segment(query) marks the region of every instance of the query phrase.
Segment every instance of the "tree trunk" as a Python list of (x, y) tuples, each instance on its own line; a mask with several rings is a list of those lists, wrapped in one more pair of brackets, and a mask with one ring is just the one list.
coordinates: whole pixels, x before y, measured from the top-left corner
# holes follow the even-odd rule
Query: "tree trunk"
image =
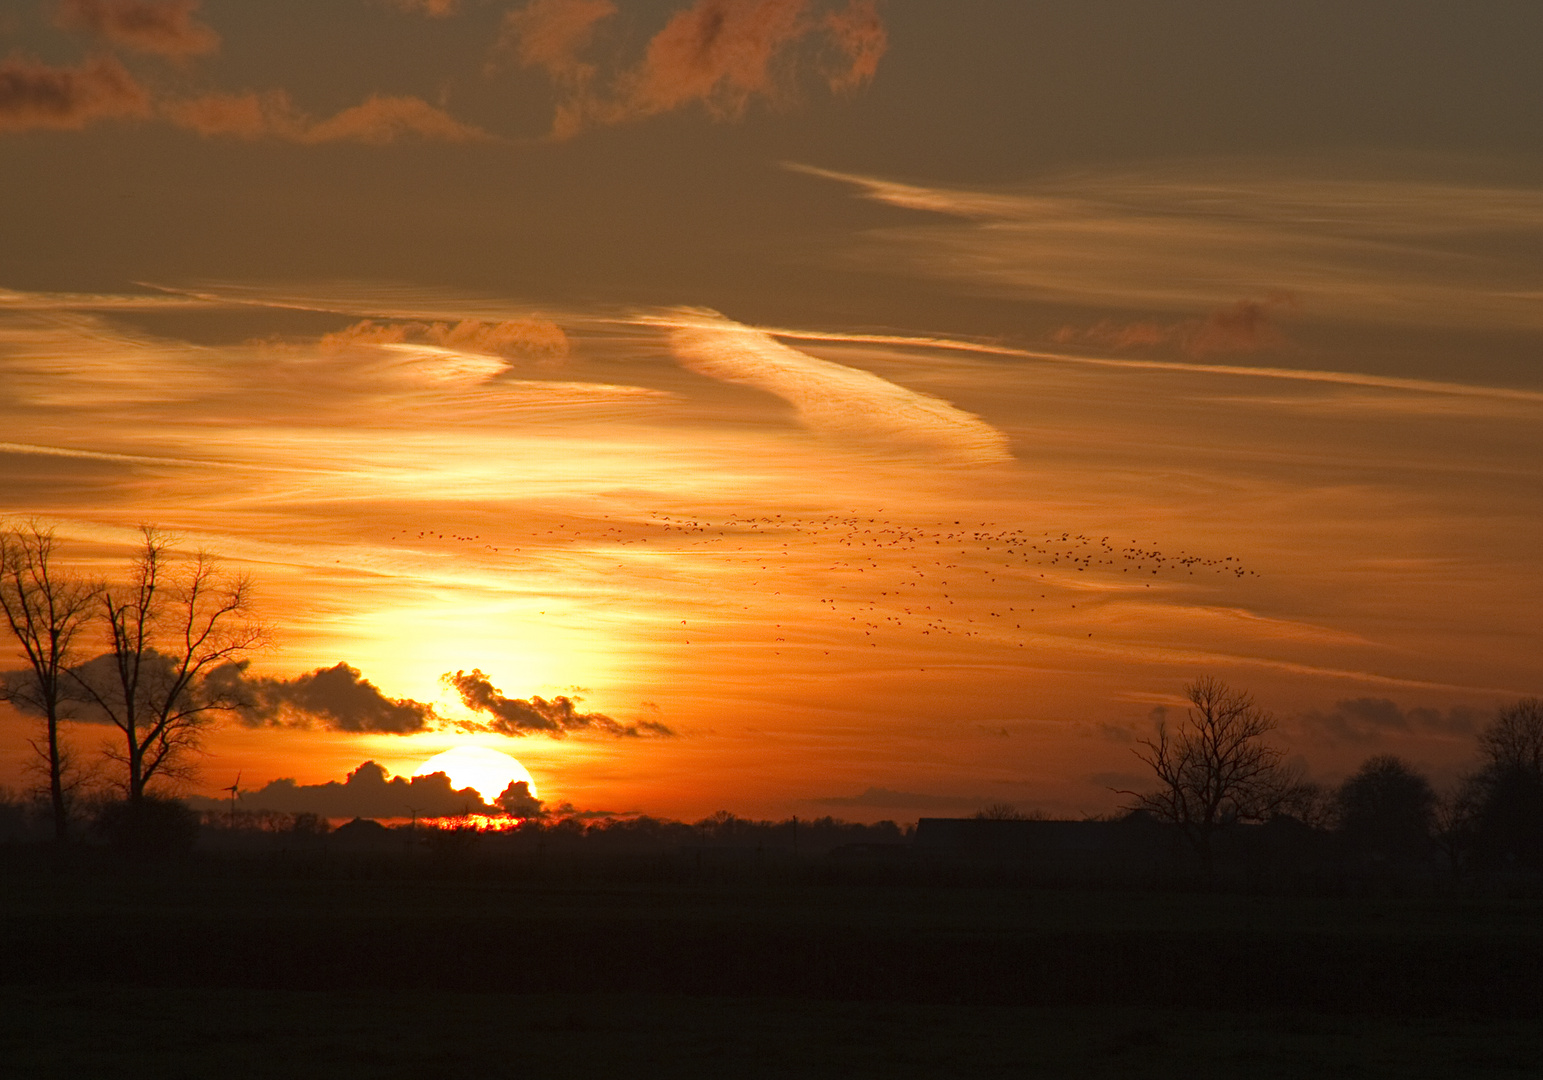
[(127, 799), (130, 806), (136, 808), (143, 802), (144, 796), (145, 780), (143, 776), (143, 751), (132, 729), (127, 736), (128, 749), (127, 760), (128, 781)]
[(50, 707), (46, 720), (46, 728), (49, 775), (49, 791), (54, 824), (54, 841), (62, 845), (69, 841), (69, 824), (62, 777), (63, 763), (59, 739), (59, 723), (57, 713)]
[(1213, 830), (1203, 824), (1191, 833), (1192, 844), (1200, 861), (1202, 880), (1207, 891), (1214, 889), (1215, 885), (1214, 855), (1213, 848)]

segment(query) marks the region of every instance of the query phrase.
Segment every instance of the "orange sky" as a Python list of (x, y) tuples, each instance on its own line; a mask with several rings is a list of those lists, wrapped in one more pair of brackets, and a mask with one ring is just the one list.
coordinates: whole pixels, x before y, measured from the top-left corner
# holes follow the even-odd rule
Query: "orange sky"
[[(1445, 780), (1467, 765), (1473, 728), (1499, 703), (1539, 690), (1543, 530), (1543, 201), (1534, 146), (1419, 144), (1357, 130), (1357, 96), (1341, 117), (1257, 98), (1318, 128), (1265, 146), (1202, 110), (1186, 113), (1172, 153), (1154, 153), (1090, 96), (1078, 107), (1112, 134), (1096, 153), (1047, 123), (1045, 160), (902, 153), (908, 116), (946, 146), (950, 120), (903, 107), (926, 70), (922, 16), (889, 7), (740, 0), (654, 5), (624, 25), (603, 1), (360, 7), (360, 34), (425, 36), (420, 68), (471, 55), (485, 71), (444, 88), (342, 70), (325, 94), (303, 83), (304, 41), (258, 80), (251, 46), (275, 28), (229, 4), (184, 5), (153, 39), (75, 16), (13, 24), (12, 92), (0, 90), (0, 137), (29, 165), (31, 182), (10, 177), (0, 221), (13, 236), (50, 236), (34, 258), (0, 255), (0, 516), (40, 518), (84, 567), (110, 574), (148, 521), (250, 573), (276, 641), (251, 670), (281, 680), (346, 661), (386, 696), (433, 704), (438, 730), (408, 735), (221, 724), (208, 738), (202, 785), (333, 781), (369, 758), (400, 774), (468, 739), (516, 754), (549, 800), (614, 811), (913, 818), (1005, 801), (1067, 814), (1108, 810), (1140, 778), (1131, 745), (1200, 673), (1249, 689), (1281, 718), (1281, 738), (1318, 779), (1334, 780), (1372, 752), (1396, 751)], [(671, 736), (464, 734), (471, 715), (440, 676), (478, 668), (509, 698), (570, 696), (621, 725), (662, 724)], [(955, 104), (1010, 76), (960, 45), (992, 36), (984, 2), (949, 30)], [(69, 198), (82, 154), (114, 162), (106, 190), (121, 210)], [(26, 723), (9, 716), (0, 737), (0, 782), (24, 783)], [(76, 97), (69, 113), (13, 89), (42, 70)], [(728, 21), (710, 49), (682, 52), (715, 10)], [(999, 129), (1017, 131), (1023, 106), (1000, 99)], [(1055, 6), (1042, 31), (1084, 34)], [(506, 123), (494, 90), (519, 100)], [(316, 41), (342, 30), (314, 15)]]

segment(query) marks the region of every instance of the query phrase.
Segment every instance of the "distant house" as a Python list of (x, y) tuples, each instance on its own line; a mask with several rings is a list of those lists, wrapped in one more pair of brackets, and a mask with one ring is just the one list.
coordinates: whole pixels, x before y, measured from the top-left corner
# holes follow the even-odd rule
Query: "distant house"
[[(1199, 860), (1178, 829), (1138, 810), (1114, 821), (1081, 821), (924, 818), (918, 822), (913, 845), (917, 858), (938, 863), (1007, 870), (1033, 881), (1099, 884), (1153, 884), (1193, 879), (1200, 870)], [(1215, 871), (1219, 881), (1234, 886), (1273, 888), (1331, 888), (1336, 875), (1331, 835), (1282, 814), (1262, 824), (1233, 824), (1219, 831), (1215, 839)]]
[(1139, 811), (1114, 821), (1008, 820), (978, 818), (923, 818), (918, 821), (913, 842), (917, 857), (979, 864), (986, 863), (1019, 868), (1037, 878), (1080, 880), (1117, 881), (1141, 879), (1174, 864), (1177, 837), (1171, 828)]
[(391, 830), (374, 819), (357, 817), (332, 831), (331, 835), (334, 845), (342, 847), (376, 848), (389, 844), (393, 837)]

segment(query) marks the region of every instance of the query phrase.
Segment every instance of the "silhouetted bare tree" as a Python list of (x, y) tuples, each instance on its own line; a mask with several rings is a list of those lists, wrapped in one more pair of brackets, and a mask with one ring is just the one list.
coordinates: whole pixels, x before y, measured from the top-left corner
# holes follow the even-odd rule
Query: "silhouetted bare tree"
[(55, 532), (33, 521), (0, 530), (0, 609), (28, 664), (0, 679), (0, 698), (43, 720), (43, 737), (30, 743), (38, 755), (46, 781), (56, 841), (67, 841), (69, 829), (69, 797), (74, 783), (71, 756), (61, 737), (60, 722), (67, 718), (69, 670), (77, 662), (77, 640), (92, 615), (100, 587), (55, 565)]
[(1543, 699), (1527, 698), (1501, 710), (1495, 721), (1480, 734), (1478, 742), (1482, 759), (1479, 771), (1469, 779), (1474, 851), (1481, 863), (1493, 868), (1519, 864), (1543, 868)]
[(974, 817), (980, 820), (1006, 820), (1019, 821), (1036, 819), (1036, 814), (1020, 811), (1012, 804), (1004, 802), (995, 802), (977, 812)]
[(1478, 741), (1485, 768), (1501, 771), (1515, 769), (1543, 776), (1543, 698), (1525, 698), (1501, 710), (1495, 721), (1480, 734)]
[(146, 785), (158, 777), (182, 777), (188, 774), (188, 753), (198, 747), (200, 734), (217, 712), (237, 709), (244, 703), (227, 691), (211, 689), (207, 674), (261, 646), (265, 629), (252, 617), (249, 579), (224, 574), (214, 557), (201, 551), (183, 560), (174, 559), (170, 539), (147, 526), (125, 585), (104, 587), (100, 607), (111, 651), (72, 671), (84, 699), (121, 733), (121, 742), (108, 756), (124, 766), (124, 792), (131, 807), (144, 802)]
[(1141, 741), (1142, 748), (1133, 752), (1155, 772), (1160, 787), (1151, 793), (1120, 791), (1137, 799), (1132, 808), (1144, 810), (1178, 827), (1199, 856), (1207, 880), (1213, 876), (1215, 834), (1231, 822), (1262, 821), (1286, 806), (1301, 788), (1298, 772), (1285, 764), (1283, 751), (1265, 741), (1277, 725), (1275, 719), (1257, 705), (1249, 694), (1233, 690), (1220, 680), (1207, 675), (1185, 687), (1190, 704), (1185, 722), (1175, 731), (1159, 720), (1155, 738)]
[(1434, 842), (1446, 858), (1450, 872), (1455, 876), (1460, 876), (1469, 863), (1475, 844), (1475, 836), (1481, 793), (1475, 779), (1470, 776), (1439, 797), (1434, 807), (1432, 835)]

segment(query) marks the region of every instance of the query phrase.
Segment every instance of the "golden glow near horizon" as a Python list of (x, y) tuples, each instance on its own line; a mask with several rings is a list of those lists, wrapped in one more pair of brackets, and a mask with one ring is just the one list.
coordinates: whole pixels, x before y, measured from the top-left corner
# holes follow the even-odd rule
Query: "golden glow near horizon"
[[(623, 323), (559, 312), (538, 325), (566, 327), (566, 356), (445, 357), (440, 345), (404, 374), (396, 342), (336, 341), (353, 317), (345, 305), (329, 338), (212, 346), (129, 330), (100, 315), (53, 316), (15, 296), (8, 322), (10, 460), (83, 477), (86, 487), (38, 489), (31, 505), (72, 545), (110, 560), (147, 517), (251, 570), (281, 645), (255, 666), (283, 677), (346, 660), (390, 697), (430, 703), (444, 724), (481, 725), (439, 678), (479, 668), (508, 699), (567, 697), (624, 725), (663, 723), (676, 738), (525, 737), (517, 743), (562, 799), (593, 807), (693, 813), (737, 798), (736, 808), (901, 814), (840, 801), (870, 788), (1096, 809), (1131, 770), (1129, 742), (1195, 671), (1217, 671), (1294, 710), (1304, 744), (1319, 713), (1346, 699), (1482, 702), (1524, 689), (1532, 659), (1506, 597), (1534, 590), (1535, 489), (1484, 480), (1492, 535), (1476, 560), (1466, 531), (1477, 478), (1499, 476), (1537, 442), (1539, 402), (1442, 386), (1345, 385), (1249, 371), (1131, 368), (975, 356), (944, 341), (775, 339), (712, 315), (659, 313)], [(358, 740), (360, 755), (398, 762), (449, 731)], [(111, 371), (110, 398), (59, 390), (83, 371)], [(1350, 737), (1314, 750), (1319, 769), (1363, 749)], [(210, 738), (215, 754), (252, 754), (252, 732)], [(1412, 731), (1409, 744), (1434, 759), (1457, 737)], [(297, 731), (287, 772), (314, 781)], [(1456, 444), (1468, 447), (1467, 469), (1449, 467)]]

